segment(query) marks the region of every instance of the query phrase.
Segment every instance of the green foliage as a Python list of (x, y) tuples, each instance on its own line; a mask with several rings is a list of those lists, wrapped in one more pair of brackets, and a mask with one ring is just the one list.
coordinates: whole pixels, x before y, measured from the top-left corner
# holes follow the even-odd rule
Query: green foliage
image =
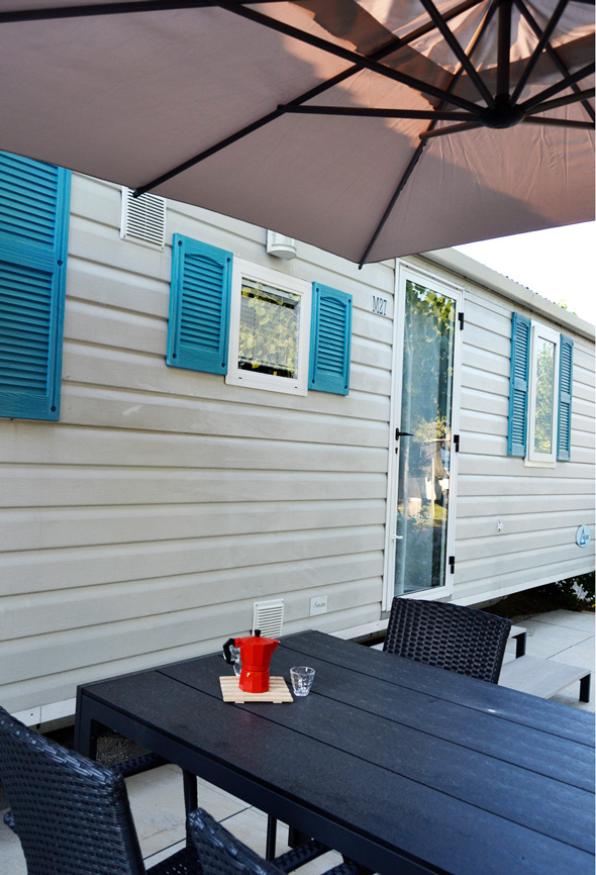
[(594, 610), (595, 604), (595, 573), (591, 572), (585, 574), (576, 576), (560, 581), (556, 582), (555, 586), (558, 592), (558, 596), (561, 602), (561, 606), (574, 610), (582, 610), (588, 608)]
[(595, 578), (594, 571), (586, 574), (573, 576), (564, 580), (518, 592), (503, 599), (494, 605), (485, 609), (492, 613), (512, 618), (519, 616), (541, 613), (561, 609), (577, 611), (594, 610), (595, 586)]

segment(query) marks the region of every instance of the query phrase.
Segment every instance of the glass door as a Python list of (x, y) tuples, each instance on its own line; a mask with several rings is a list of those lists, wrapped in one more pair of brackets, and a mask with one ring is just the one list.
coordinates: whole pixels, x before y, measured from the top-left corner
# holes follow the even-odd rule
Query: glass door
[(401, 363), (401, 391), (397, 400), (395, 441), (396, 471), (394, 494), (394, 595), (422, 592), (445, 586), (453, 570), (450, 523), (453, 515), (455, 438), (454, 433), (454, 393), (459, 331), (458, 316), (460, 294), (424, 277), (406, 273), (402, 278), (401, 291), (403, 337)]

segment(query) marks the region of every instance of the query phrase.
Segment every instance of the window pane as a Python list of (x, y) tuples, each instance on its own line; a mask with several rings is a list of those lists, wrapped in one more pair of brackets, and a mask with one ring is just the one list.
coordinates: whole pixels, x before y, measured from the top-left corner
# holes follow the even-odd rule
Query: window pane
[(451, 480), (451, 436), (453, 396), (453, 367), (455, 346), (456, 304), (452, 298), (408, 280), (406, 286), (406, 312), (405, 319), (400, 447), (396, 539), (395, 593), (399, 595), (445, 584), (449, 504)]
[(238, 365), (241, 369), (283, 377), (296, 379), (298, 370), (298, 346), (301, 296), (297, 294), (243, 277), (242, 282)]
[(536, 400), (534, 438), (534, 451), (550, 455), (553, 451), (552, 441), (553, 431), (555, 370), (555, 344), (537, 335), (536, 342)]

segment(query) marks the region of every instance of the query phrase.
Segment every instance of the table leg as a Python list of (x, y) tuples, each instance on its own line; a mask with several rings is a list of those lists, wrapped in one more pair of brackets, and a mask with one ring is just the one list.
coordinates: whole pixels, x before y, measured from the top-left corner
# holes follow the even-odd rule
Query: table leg
[(590, 701), (590, 692), (591, 674), (587, 674), (585, 677), (581, 678), (580, 683), (580, 689), (579, 700), (586, 703)]
[(267, 822), (266, 845), (266, 860), (271, 861), (275, 859), (276, 853), (277, 822), (277, 819), (271, 815), (268, 815)]
[(309, 840), (309, 836), (293, 827), (294, 826), (289, 826), (288, 833), (288, 845), (292, 848), (296, 848), (304, 844)]
[(183, 770), (183, 780), (184, 794), (185, 810), (187, 815), (198, 807), (197, 777), (193, 774)]
[(95, 760), (97, 757), (97, 744), (98, 734), (96, 722), (91, 718), (85, 705), (84, 697), (78, 696), (75, 721), (74, 746), (76, 751), (89, 758)]

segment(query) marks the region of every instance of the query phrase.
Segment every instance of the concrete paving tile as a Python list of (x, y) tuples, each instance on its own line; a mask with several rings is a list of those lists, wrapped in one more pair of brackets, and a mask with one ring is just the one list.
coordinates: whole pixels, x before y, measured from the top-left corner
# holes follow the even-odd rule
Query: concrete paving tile
[(558, 610), (535, 615), (532, 619), (538, 622), (548, 624), (561, 626), (572, 629), (581, 630), (585, 630), (587, 634), (591, 633), (595, 635), (596, 631), (595, 625), (596, 621), (596, 616), (593, 612), (585, 611), (580, 612), (564, 610)]
[(181, 773), (166, 766), (130, 778), (126, 781), (130, 804), (143, 855), (144, 857), (185, 838), (185, 815)]
[(553, 655), (552, 659), (572, 665), (583, 667), (594, 672), (595, 666), (595, 639), (591, 637), (577, 644), (571, 646)]
[[(259, 810), (251, 807), (220, 821), (233, 835), (257, 853), (264, 856), (265, 848), (267, 818), (266, 814)], [(283, 823), (278, 823), (276, 846), (276, 854), (278, 855), (288, 850), (287, 837), (287, 828)]]
[(144, 862), (146, 869), (156, 865), (183, 848), (185, 844), (185, 840), (181, 840), (173, 845), (163, 849), (156, 853), (145, 857)]
[[(127, 787), (134, 820), (144, 857), (185, 838), (185, 813), (184, 809), (182, 775), (180, 770), (177, 766), (168, 765), (127, 779)], [(229, 816), (247, 807), (246, 803), (201, 779), (198, 786), (199, 804), (211, 813), (218, 820)]]
[(581, 642), (588, 640), (592, 636), (585, 630), (578, 630), (551, 624), (542, 623), (534, 619), (528, 619), (524, 624), (527, 629), (527, 644), (526, 651), (529, 656), (549, 658)]
[(20, 842), (16, 835), (3, 823), (3, 816), (6, 811), (0, 811), (0, 872), (12, 875), (27, 875), (27, 868), (24, 856), (21, 847)]

